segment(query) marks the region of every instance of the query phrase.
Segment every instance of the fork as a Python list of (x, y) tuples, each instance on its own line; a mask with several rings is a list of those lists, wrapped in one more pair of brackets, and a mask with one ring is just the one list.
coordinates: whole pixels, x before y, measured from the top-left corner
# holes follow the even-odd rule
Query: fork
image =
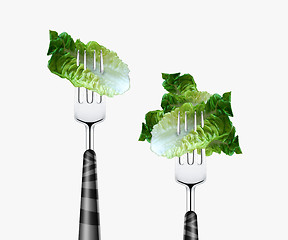
[[(186, 187), (186, 213), (184, 219), (184, 240), (198, 240), (198, 227), (197, 216), (195, 212), (195, 189), (196, 185), (203, 183), (206, 179), (206, 170), (205, 149), (201, 149), (200, 159), (195, 149), (192, 154), (188, 153), (182, 156), (177, 158), (175, 162), (175, 177), (176, 181)], [(200, 118), (200, 123), (203, 128), (204, 122), (203, 112), (201, 112), (201, 116), (197, 116), (196, 110), (194, 114), (193, 127), (194, 132), (197, 128), (197, 117)], [(183, 129), (183, 123), (181, 129), (180, 111), (178, 114), (177, 135), (179, 135)], [(185, 111), (184, 128), (185, 133), (193, 129), (188, 129), (187, 111), (186, 113)]]
[[(96, 162), (96, 155), (94, 151), (94, 128), (95, 124), (99, 123), (105, 119), (106, 107), (105, 98), (96, 93), (86, 89), (80, 88), (75, 88), (74, 115), (76, 120), (85, 125), (86, 129), (86, 150), (83, 156), (82, 186), (81, 193), (80, 219), (79, 226), (79, 240), (100, 240), (100, 224), (99, 217), (98, 194)], [(100, 54), (99, 71), (102, 75), (104, 73), (103, 56), (101, 50)], [(87, 67), (87, 62), (86, 51), (84, 51), (83, 61), (85, 70)], [(93, 70), (96, 70), (96, 51), (94, 51)], [(80, 55), (78, 49), (77, 54), (77, 67), (80, 63)]]

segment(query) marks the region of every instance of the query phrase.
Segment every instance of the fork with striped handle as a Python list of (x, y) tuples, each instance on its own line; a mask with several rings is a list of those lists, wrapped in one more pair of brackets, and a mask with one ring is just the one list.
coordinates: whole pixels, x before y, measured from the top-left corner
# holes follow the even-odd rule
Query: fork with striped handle
[[(198, 227), (197, 216), (195, 212), (195, 189), (196, 185), (203, 183), (206, 179), (206, 170), (205, 149), (201, 149), (200, 157), (197, 153), (197, 150), (194, 150), (192, 154), (188, 153), (176, 159), (175, 164), (175, 177), (176, 181), (186, 187), (186, 213), (184, 219), (184, 240), (198, 240)], [(191, 129), (189, 129), (187, 117), (187, 113), (185, 111), (184, 126), (184, 130), (181, 126), (181, 120), (179, 111), (178, 116), (177, 135), (180, 135), (181, 131), (187, 132), (193, 130)], [(195, 132), (197, 128), (197, 119), (199, 119), (202, 127), (204, 126), (204, 122), (203, 111), (200, 116), (195, 112), (193, 118), (193, 129)]]
[[(79, 226), (79, 240), (100, 240), (100, 222), (99, 217), (98, 194), (97, 180), (96, 161), (96, 155), (94, 151), (94, 125), (101, 122), (105, 119), (106, 109), (105, 98), (89, 90), (81, 88), (75, 88), (74, 116), (77, 121), (85, 125), (86, 129), (86, 150), (83, 157), (82, 185), (81, 196), (80, 219)], [(94, 51), (93, 63), (91, 67), (95, 71), (99, 69), (100, 74), (104, 74), (104, 69), (102, 51), (98, 53), (100, 56), (100, 61), (96, 63), (96, 51)], [(84, 51), (83, 61), (85, 70), (87, 67), (87, 62), (86, 51)], [(80, 66), (80, 55), (78, 50), (77, 53), (77, 65)]]

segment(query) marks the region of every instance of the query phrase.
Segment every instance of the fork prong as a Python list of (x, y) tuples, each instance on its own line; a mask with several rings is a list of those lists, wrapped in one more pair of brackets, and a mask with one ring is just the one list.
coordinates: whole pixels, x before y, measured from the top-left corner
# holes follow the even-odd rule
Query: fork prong
[(96, 101), (99, 103), (101, 103), (103, 99), (103, 96), (102, 96), (98, 94), (99, 98), (100, 99)]
[(179, 136), (181, 134), (180, 123), (180, 110), (178, 113), (177, 126), (177, 135)]
[[(194, 154), (193, 154), (192, 158), (188, 152), (186, 155), (186, 160), (189, 165), (192, 165), (194, 162)], [(188, 130), (188, 123), (187, 112), (185, 112), (184, 123), (184, 131), (187, 132)]]
[[(206, 156), (205, 149), (201, 149), (201, 163), (199, 164), (203, 164), (205, 161)], [(201, 126), (203, 129), (204, 125), (204, 114), (202, 110), (201, 112)]]
[(93, 101), (97, 103), (102, 103), (103, 99), (103, 96), (102, 96), (96, 92), (93, 91)]
[(83, 103), (85, 98), (84, 96), (84, 92), (83, 92), (85, 89), (78, 87), (76, 87), (75, 90), (75, 95), (74, 93), (75, 101), (76, 102), (77, 102), (81, 104)]
[(178, 156), (178, 163), (179, 165), (183, 165), (184, 164), (183, 157), (184, 156), (180, 156), (179, 158)]
[[(75, 89), (75, 102), (82, 103), (83, 103), (83, 101), (81, 97), (81, 89), (82, 88), (78, 87), (76, 88)], [(81, 51), (77, 50), (76, 57), (76, 63), (78, 67), (80, 64), (80, 52)]]
[[(197, 113), (195, 110), (194, 114), (193, 125), (193, 130), (196, 131), (197, 127)], [(192, 163), (193, 164), (197, 162), (197, 150), (193, 150), (193, 156), (192, 160), (193, 158)]]
[(103, 74), (104, 72), (104, 68), (103, 55), (102, 50), (100, 50), (100, 73)]
[(87, 63), (86, 54), (86, 50), (84, 50), (84, 60), (83, 58), (84, 64), (84, 70), (88, 69), (87, 68)]
[(96, 70), (96, 50), (94, 50), (93, 59), (93, 70)]
[(193, 156), (192, 158), (190, 153), (187, 153), (186, 156), (187, 162), (190, 166), (191, 165), (194, 163), (193, 160), (194, 162), (193, 158)]
[(80, 63), (80, 53), (78, 49), (77, 51), (77, 54), (76, 63), (78, 67)]
[(93, 91), (86, 89), (86, 99), (87, 103), (93, 103), (94, 99), (94, 96)]
[(184, 129), (185, 127), (185, 132), (189, 131), (188, 130), (188, 122), (187, 117), (187, 113), (185, 110), (185, 125)]
[(204, 114), (202, 110), (201, 113), (201, 118), (200, 123), (201, 121), (201, 126), (203, 129), (204, 125)]
[(193, 120), (194, 125), (193, 128), (194, 126), (193, 130), (196, 131), (197, 127), (197, 113), (195, 110), (194, 115), (194, 122)]

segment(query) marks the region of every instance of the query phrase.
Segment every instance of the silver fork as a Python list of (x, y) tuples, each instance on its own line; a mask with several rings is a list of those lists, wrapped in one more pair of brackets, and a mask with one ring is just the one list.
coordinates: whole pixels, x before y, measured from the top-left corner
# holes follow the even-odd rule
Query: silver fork
[[(79, 226), (79, 240), (100, 240), (100, 224), (99, 217), (98, 194), (97, 180), (96, 161), (96, 155), (94, 151), (94, 128), (95, 124), (99, 123), (105, 119), (106, 108), (105, 105), (105, 97), (86, 89), (80, 88), (75, 88), (74, 116), (76, 120), (85, 125), (86, 129), (86, 150), (83, 156), (82, 186), (81, 195), (80, 219)], [(101, 50), (100, 55), (99, 71), (102, 75), (104, 73), (103, 56)], [(86, 51), (84, 51), (83, 64), (84, 62), (84, 69), (87, 69), (87, 64)], [(96, 70), (96, 53), (94, 50), (93, 70)], [(77, 67), (80, 63), (80, 55), (78, 49), (77, 54)]]
[[(196, 185), (203, 183), (206, 179), (206, 170), (205, 149), (201, 149), (200, 157), (197, 153), (197, 150), (194, 150), (192, 154), (188, 153), (176, 159), (175, 170), (175, 175), (176, 181), (186, 187), (186, 213), (184, 219), (184, 240), (198, 240), (198, 229), (197, 216), (195, 212), (195, 189)], [(197, 127), (197, 117), (200, 118), (200, 123), (203, 128), (204, 122), (203, 112), (201, 112), (201, 116), (198, 117), (196, 111), (194, 115), (193, 128), (195, 131)], [(184, 128), (185, 133), (186, 132), (193, 130), (188, 128), (187, 113), (185, 111)], [(181, 130), (181, 126), (180, 111), (178, 114), (177, 135), (180, 135)]]

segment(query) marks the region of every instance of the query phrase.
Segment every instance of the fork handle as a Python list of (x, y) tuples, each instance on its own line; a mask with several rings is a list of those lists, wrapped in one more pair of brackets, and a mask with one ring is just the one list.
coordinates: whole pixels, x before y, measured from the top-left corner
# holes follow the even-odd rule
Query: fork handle
[(80, 216), (79, 231), (79, 240), (100, 240), (100, 226), (98, 206), (98, 192), (97, 183), (96, 160), (96, 155), (94, 151), (89, 149), (84, 152), (83, 159), (82, 185), (81, 198)]
[(184, 218), (184, 235), (183, 239), (186, 240), (198, 240), (198, 229), (197, 216), (195, 212), (193, 211), (187, 211)]

